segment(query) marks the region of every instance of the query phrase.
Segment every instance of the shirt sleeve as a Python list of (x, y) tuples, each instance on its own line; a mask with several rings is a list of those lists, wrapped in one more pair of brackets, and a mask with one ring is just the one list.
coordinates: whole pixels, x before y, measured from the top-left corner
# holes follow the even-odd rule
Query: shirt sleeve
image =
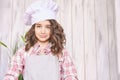
[(62, 70), (62, 80), (78, 80), (76, 68), (75, 67), (71, 57), (69, 56), (67, 51), (65, 49), (63, 52), (63, 57)]
[(23, 53), (22, 55), (21, 51), (17, 51), (13, 57), (12, 56), (12, 60), (11, 60), (9, 69), (3, 80), (18, 80), (18, 77), (21, 72), (22, 74), (23, 68), (23, 64), (24, 66), (23, 61)]

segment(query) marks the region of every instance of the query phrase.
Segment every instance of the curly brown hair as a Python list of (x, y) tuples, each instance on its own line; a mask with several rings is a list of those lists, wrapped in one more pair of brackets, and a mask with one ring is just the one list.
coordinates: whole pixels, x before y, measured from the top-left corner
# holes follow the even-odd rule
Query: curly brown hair
[[(56, 20), (52, 19), (49, 19), (51, 20), (47, 20), (51, 23), (51, 25), (50, 29), (51, 33), (49, 40), (49, 41), (52, 45), (51, 48), (51, 52), (55, 55), (61, 53), (62, 53), (62, 51), (64, 47), (65, 43), (66, 45), (66, 40), (63, 28), (62, 27)], [(38, 40), (37, 39), (35, 35), (35, 24), (32, 25), (32, 26), (25, 36), (26, 41), (25, 50), (26, 51), (28, 51), (33, 45), (34, 47), (35, 42), (36, 44)]]

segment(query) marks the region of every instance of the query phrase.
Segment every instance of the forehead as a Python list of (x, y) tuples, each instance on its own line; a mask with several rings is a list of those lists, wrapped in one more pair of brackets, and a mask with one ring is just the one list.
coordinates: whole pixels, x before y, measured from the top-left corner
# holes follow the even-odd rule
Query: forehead
[(35, 24), (39, 25), (51, 25), (50, 21), (46, 20), (44, 21), (40, 21)]

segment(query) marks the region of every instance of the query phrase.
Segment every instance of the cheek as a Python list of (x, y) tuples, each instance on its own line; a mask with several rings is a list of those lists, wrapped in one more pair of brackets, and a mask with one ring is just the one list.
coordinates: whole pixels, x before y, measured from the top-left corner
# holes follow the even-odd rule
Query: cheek
[(49, 34), (49, 38), (51, 38), (52, 37), (52, 33), (50, 32)]
[(35, 29), (35, 34), (38, 34), (39, 32), (39, 30), (37, 29)]
[(39, 33), (38, 31), (35, 31), (35, 35), (36, 37), (40, 34)]
[(50, 34), (50, 29), (45, 29), (45, 33)]
[(52, 33), (51, 32), (50, 30), (49, 33), (50, 37)]

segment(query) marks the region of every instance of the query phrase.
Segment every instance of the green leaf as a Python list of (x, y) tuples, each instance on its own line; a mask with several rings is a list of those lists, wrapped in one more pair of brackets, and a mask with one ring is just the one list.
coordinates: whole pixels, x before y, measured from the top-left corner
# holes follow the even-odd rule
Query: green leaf
[(14, 48), (13, 47), (12, 51), (14, 55), (16, 51), (17, 51), (18, 47), (18, 42), (16, 41)]
[(4, 47), (8, 48), (6, 44), (0, 41), (0, 45), (4, 46)]
[(23, 42), (25, 42), (26, 41), (24, 36), (21, 36)]
[(23, 75), (21, 73), (18, 78), (18, 80), (23, 80)]

